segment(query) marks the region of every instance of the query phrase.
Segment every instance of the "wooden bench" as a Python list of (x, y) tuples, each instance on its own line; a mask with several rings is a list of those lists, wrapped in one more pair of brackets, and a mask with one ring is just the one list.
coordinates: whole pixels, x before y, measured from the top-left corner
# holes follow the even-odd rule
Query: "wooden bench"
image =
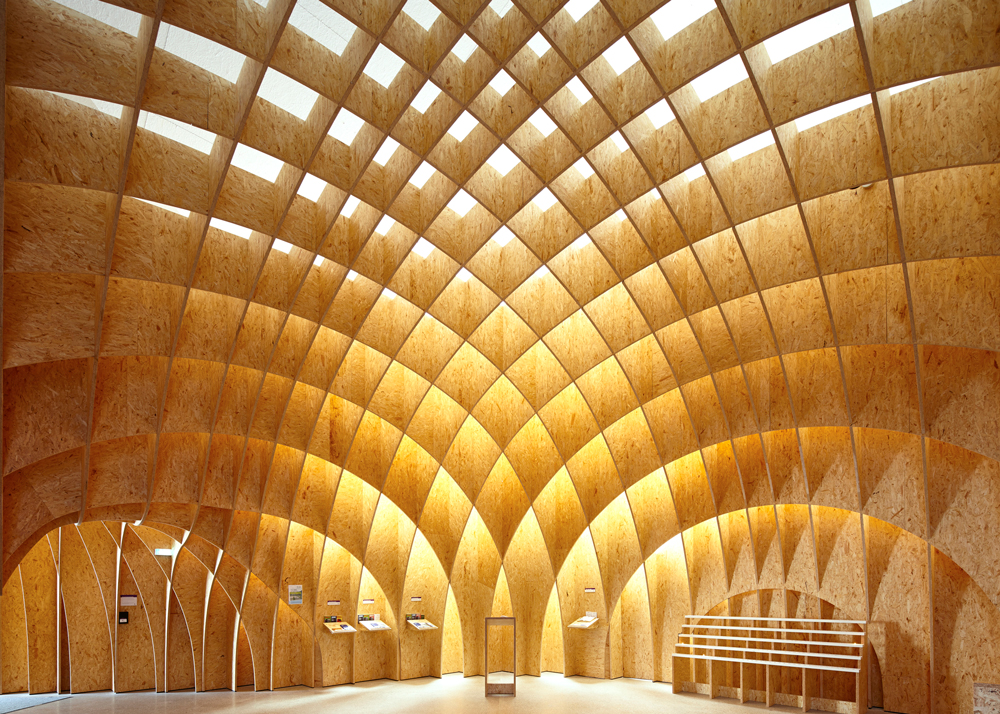
[[(782, 669), (796, 669), (802, 672), (798, 702), (804, 712), (816, 707), (845, 714), (867, 714), (867, 694), (866, 623), (862, 621), (821, 619), (714, 616), (687, 616), (672, 658), (672, 692), (679, 693), (687, 680), (695, 684), (695, 661), (708, 661), (708, 687), (710, 699), (719, 696), (720, 678), (715, 663), (737, 663), (739, 667), (739, 697), (741, 702), (750, 701), (752, 697), (748, 674), (750, 666), (765, 667), (764, 701), (769, 708), (775, 704), (777, 682)], [(809, 671), (848, 673), (854, 677), (855, 701), (818, 700), (810, 685)], [(677, 665), (686, 661), (690, 663), (691, 678), (684, 679), (684, 668)]]

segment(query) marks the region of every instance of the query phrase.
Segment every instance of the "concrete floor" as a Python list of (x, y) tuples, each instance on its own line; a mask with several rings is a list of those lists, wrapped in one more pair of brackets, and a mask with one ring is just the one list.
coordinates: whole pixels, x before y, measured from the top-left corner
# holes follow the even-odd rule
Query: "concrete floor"
[[(135, 714), (219, 714), (238, 711), (242, 714), (284, 713), (289, 714), (330, 714), (334, 712), (359, 714), (618, 714), (627, 708), (629, 714), (661, 713), (678, 714), (741, 714), (764, 710), (763, 705), (741, 705), (731, 700), (710, 700), (706, 697), (692, 694), (672, 695), (668, 684), (639, 680), (619, 679), (613, 681), (545, 674), (541, 677), (518, 677), (516, 697), (485, 697), (483, 677), (464, 678), (459, 675), (394, 682), (386, 680), (319, 689), (296, 687), (269, 692), (221, 691), (203, 693), (183, 692), (160, 694), (145, 692), (127, 694), (89, 693), (32, 708), (29, 714), (92, 714), (117, 712)], [(784, 707), (774, 707), (770, 711), (797, 711)]]

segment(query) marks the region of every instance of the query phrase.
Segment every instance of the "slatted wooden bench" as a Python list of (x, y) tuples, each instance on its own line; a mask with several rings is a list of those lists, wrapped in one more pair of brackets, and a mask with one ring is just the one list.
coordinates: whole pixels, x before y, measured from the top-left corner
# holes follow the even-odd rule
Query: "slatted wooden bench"
[[(769, 707), (775, 704), (776, 686), (782, 668), (802, 671), (802, 686), (799, 701), (803, 711), (809, 711), (814, 706), (847, 714), (865, 714), (867, 710), (867, 694), (866, 625), (865, 621), (822, 619), (714, 616), (687, 616), (672, 658), (672, 691), (681, 693), (684, 681), (694, 682), (695, 661), (708, 661), (710, 698), (719, 696), (720, 683), (714, 663), (739, 663), (739, 693), (741, 702), (749, 702), (751, 695), (748, 673), (748, 667), (762, 665), (765, 669), (764, 701)], [(807, 672), (815, 671), (848, 673), (854, 676), (855, 701), (851, 702), (832, 700), (816, 701)], [(677, 665), (686, 661), (690, 662), (691, 680), (684, 680), (684, 668)]]

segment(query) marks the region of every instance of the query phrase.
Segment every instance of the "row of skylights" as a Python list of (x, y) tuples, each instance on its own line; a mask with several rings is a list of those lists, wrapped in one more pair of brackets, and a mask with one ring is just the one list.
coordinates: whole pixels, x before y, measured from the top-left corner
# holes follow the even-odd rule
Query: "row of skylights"
[(59, 4), (64, 6), (128, 34), (137, 37), (139, 32), (141, 21), (141, 14), (96, 0), (56, 0)]
[(49, 92), (52, 94), (98, 111), (116, 119), (120, 119), (122, 114), (123, 106), (118, 104), (97, 99), (93, 99), (59, 92)]
[(706, 101), (744, 80), (749, 78), (741, 57), (737, 55), (691, 81), (691, 85), (702, 103)]
[(798, 132), (802, 132), (808, 129), (831, 120), (837, 117), (859, 108), (870, 105), (871, 101), (870, 95), (862, 95), (862, 96), (833, 105), (801, 117), (795, 120), (796, 128)]
[(937, 78), (933, 77), (931, 78), (923, 79), (890, 88), (889, 91), (890, 96), (909, 90), (926, 83), (932, 81)]
[(161, 22), (155, 45), (160, 48), (234, 84), (238, 79), (246, 58), (242, 54), (187, 30)]
[(289, 24), (295, 27), (311, 38), (339, 56), (342, 55), (357, 29), (354, 25), (319, 0), (297, 0), (289, 19)]
[(705, 169), (703, 164), (699, 163), (685, 171), (684, 175), (688, 181), (692, 181), (705, 175)]
[(145, 111), (140, 110), (137, 126), (187, 146), (204, 154), (210, 154), (214, 145), (216, 135), (192, 125)]
[(358, 134), (365, 124), (363, 120), (344, 108), (341, 108), (336, 117), (328, 133), (328, 135), (349, 146), (351, 145)]
[(190, 211), (185, 209), (180, 208), (140, 198), (139, 200), (145, 203), (175, 214), (180, 215), (186, 218), (190, 216)]
[(464, 141), (468, 134), (480, 124), (468, 111), (463, 111), (463, 113), (459, 116), (448, 130), (447, 133), (455, 138), (459, 142)]
[(317, 92), (292, 79), (286, 75), (271, 68), (267, 68), (257, 95), (304, 121), (307, 119), (319, 96)]
[(717, 8), (714, 0), (672, 0), (654, 13), (651, 18), (665, 41), (676, 35), (702, 17)]
[(765, 40), (763, 44), (773, 65), (842, 32), (853, 28), (854, 24), (849, 6), (844, 5), (799, 24)]

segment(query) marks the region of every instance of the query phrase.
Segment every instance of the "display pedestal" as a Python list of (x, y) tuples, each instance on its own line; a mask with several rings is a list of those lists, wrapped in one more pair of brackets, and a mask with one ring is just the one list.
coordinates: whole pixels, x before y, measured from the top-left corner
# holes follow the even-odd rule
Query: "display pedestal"
[[(485, 677), (485, 696), (501, 695), (516, 696), (516, 618), (510, 617), (486, 617), (485, 622), (484, 651)], [(514, 674), (512, 682), (491, 682), (489, 667), (489, 631), (491, 626), (513, 627), (513, 638), (514, 655), (511, 670)]]

